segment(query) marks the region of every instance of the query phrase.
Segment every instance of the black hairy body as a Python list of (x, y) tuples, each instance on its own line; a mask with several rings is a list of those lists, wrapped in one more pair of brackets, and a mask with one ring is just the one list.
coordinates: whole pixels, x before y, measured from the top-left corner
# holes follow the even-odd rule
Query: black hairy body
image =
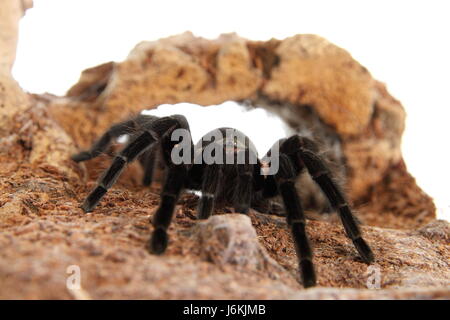
[[(246, 214), (254, 202), (279, 196), (282, 200), (287, 221), (296, 249), (303, 285), (307, 287), (314, 286), (316, 282), (312, 251), (306, 232), (306, 221), (298, 190), (301, 186), (296, 185), (297, 178), (306, 171), (326, 198), (332, 209), (338, 212), (347, 235), (353, 242), (363, 261), (370, 263), (375, 259), (370, 248), (363, 238), (343, 192), (333, 179), (331, 171), (319, 154), (317, 145), (314, 141), (296, 134), (275, 143), (278, 151), (274, 159), (273, 148), (260, 160), (250, 139), (240, 132), (231, 128), (221, 128), (213, 131), (221, 134), (222, 138), (208, 139), (202, 138), (195, 146), (189, 136), (190, 153), (185, 155), (189, 161), (180, 163), (174, 160), (172, 151), (179, 147), (182, 141), (173, 138), (172, 133), (179, 128), (189, 132), (189, 125), (184, 116), (176, 115), (161, 118), (153, 116), (139, 115), (133, 119), (113, 125), (89, 150), (75, 155), (71, 158), (78, 162), (91, 159), (105, 151), (113, 139), (125, 134), (130, 134), (130, 141), (114, 158), (111, 165), (101, 177), (96, 188), (88, 195), (81, 207), (86, 212), (92, 211), (107, 191), (115, 182), (128, 162), (139, 159), (144, 169), (143, 183), (147, 185), (151, 183), (157, 156), (160, 152), (162, 162), (166, 168), (165, 180), (162, 187), (160, 204), (152, 219), (154, 229), (147, 246), (150, 253), (161, 254), (166, 250), (169, 241), (167, 231), (172, 219), (175, 206), (182, 192), (187, 189), (201, 192), (198, 205), (198, 219), (208, 219), (213, 212), (216, 203), (221, 202), (233, 207), (236, 212)], [(210, 163), (196, 160), (204, 155), (207, 149), (213, 147), (224, 152), (219, 158), (225, 161)], [(278, 170), (269, 175), (266, 170), (276, 160), (278, 164)], [(231, 138), (225, 133), (229, 131), (243, 139)], [(236, 160), (231, 163), (227, 160), (227, 156)], [(238, 158), (246, 160), (239, 162)]]

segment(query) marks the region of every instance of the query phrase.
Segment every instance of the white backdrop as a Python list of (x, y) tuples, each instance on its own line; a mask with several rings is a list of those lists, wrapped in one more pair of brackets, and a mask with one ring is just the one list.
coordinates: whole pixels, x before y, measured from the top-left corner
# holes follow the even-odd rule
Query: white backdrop
[[(273, 37), (281, 39), (299, 33), (316, 33), (351, 52), (354, 57), (371, 71), (374, 77), (387, 83), (389, 91), (404, 104), (408, 115), (406, 130), (403, 141), (403, 151), (408, 167), (424, 190), (435, 198), (439, 217), (450, 219), (450, 198), (448, 194), (450, 154), (449, 148), (450, 128), (448, 121), (450, 114), (449, 90), (450, 60), (449, 30), (450, 25), (448, 0), (410, 1), (282, 1), (278, 0), (266, 1), (222, 1), (168, 0), (164, 1), (112, 0), (34, 0), (34, 9), (28, 10), (21, 22), (17, 60), (13, 71), (14, 75), (25, 90), (37, 93), (46, 91), (56, 94), (62, 94), (77, 81), (81, 70), (111, 60), (122, 61), (131, 49), (141, 40), (154, 40), (190, 30), (196, 35), (215, 39), (220, 33), (235, 32), (244, 37), (256, 40), (265, 40)], [(274, 141), (281, 132), (266, 132), (268, 140)], [(244, 127), (232, 125), (247, 133), (251, 129), (247, 120)], [(216, 128), (208, 120), (204, 131)], [(262, 120), (257, 122), (260, 129)]]

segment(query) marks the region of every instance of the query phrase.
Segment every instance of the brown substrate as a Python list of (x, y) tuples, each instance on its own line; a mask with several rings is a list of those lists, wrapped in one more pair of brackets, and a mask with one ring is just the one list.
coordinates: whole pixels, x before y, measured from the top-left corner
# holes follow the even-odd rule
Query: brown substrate
[[(0, 19), (0, 30), (9, 30), (11, 38), (0, 46), (5, 53), (0, 69), (0, 298), (173, 298), (208, 299), (231, 298), (239, 299), (380, 298), (450, 298), (449, 223), (435, 220), (435, 209), (430, 197), (422, 192), (404, 166), (400, 146), (405, 114), (403, 108), (371, 74), (344, 50), (315, 35), (298, 35), (287, 39), (262, 42), (249, 41), (234, 35), (224, 35), (215, 40), (197, 38), (188, 33), (166, 39), (139, 44), (124, 62), (106, 64), (83, 72), (81, 79), (65, 97), (25, 94), (10, 75), (15, 50), (16, 24), (24, 10), (11, 0), (2, 9), (11, 11), (11, 19)], [(298, 280), (296, 257), (283, 218), (252, 211), (249, 215), (225, 214), (226, 208), (217, 211), (217, 215), (205, 222), (195, 221), (195, 198), (186, 195), (180, 202), (170, 231), (171, 241), (167, 253), (162, 256), (149, 255), (144, 248), (152, 229), (150, 220), (159, 202), (157, 187), (147, 189), (140, 186), (140, 168), (134, 164), (127, 170), (93, 213), (84, 214), (78, 206), (109, 162), (107, 155), (80, 166), (69, 159), (70, 155), (92, 143), (109, 125), (145, 108), (152, 108), (162, 103), (190, 102), (207, 106), (228, 100), (250, 102), (253, 106), (271, 109), (295, 129), (301, 120), (300, 111), (306, 106), (312, 109), (322, 125), (338, 139), (346, 174), (346, 189), (357, 210), (365, 236), (374, 249), (377, 262), (370, 268), (361, 262), (339, 223), (329, 220), (309, 220), (308, 230), (315, 252), (319, 288), (304, 290)], [(74, 291), (67, 286), (68, 266), (80, 267), (82, 288)], [(379, 286), (380, 290), (367, 289)]]

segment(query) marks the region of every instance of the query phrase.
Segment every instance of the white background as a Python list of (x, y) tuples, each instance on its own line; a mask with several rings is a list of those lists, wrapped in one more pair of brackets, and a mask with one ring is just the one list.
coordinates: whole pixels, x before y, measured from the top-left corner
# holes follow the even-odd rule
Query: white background
[[(446, 0), (408, 1), (261, 1), (203, 1), (187, 0), (183, 1), (47, 0), (34, 0), (34, 9), (28, 10), (21, 22), (20, 37), (17, 58), (13, 73), (24, 89), (36, 93), (49, 92), (61, 95), (77, 81), (81, 70), (110, 60), (121, 61), (136, 44), (143, 40), (154, 40), (190, 30), (196, 35), (215, 39), (220, 33), (233, 32), (252, 40), (282, 39), (298, 33), (316, 33), (348, 50), (356, 59), (370, 70), (374, 77), (386, 83), (391, 93), (404, 104), (408, 115), (406, 130), (403, 141), (403, 151), (408, 167), (424, 190), (435, 198), (439, 217), (450, 219), (450, 198), (447, 193), (450, 180), (450, 125), (448, 121), (450, 114), (449, 90), (450, 60), (449, 32), (450, 28), (449, 8)], [(264, 141), (254, 141), (257, 145), (270, 140), (269, 145), (283, 134), (281, 130), (264, 130)], [(254, 129), (248, 120), (237, 124), (228, 116), (227, 121), (232, 121), (231, 125), (247, 133)], [(197, 125), (205, 132), (217, 127), (210, 119)], [(260, 133), (263, 119), (257, 122)], [(259, 111), (258, 117), (264, 119), (264, 114)], [(222, 112), (221, 118), (225, 120), (226, 112)], [(273, 123), (277, 119), (267, 119)]]

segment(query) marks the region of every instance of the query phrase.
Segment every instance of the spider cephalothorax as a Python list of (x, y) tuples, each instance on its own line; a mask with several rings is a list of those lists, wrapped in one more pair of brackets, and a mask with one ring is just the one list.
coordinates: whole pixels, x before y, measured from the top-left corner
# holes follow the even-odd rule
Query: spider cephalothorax
[(308, 287), (316, 285), (316, 278), (312, 260), (312, 252), (305, 229), (305, 217), (295, 184), (299, 175), (306, 171), (323, 191), (333, 209), (338, 211), (347, 235), (353, 242), (362, 259), (368, 264), (374, 260), (371, 249), (363, 239), (358, 226), (343, 193), (333, 179), (331, 173), (319, 155), (316, 145), (311, 139), (296, 135), (277, 141), (262, 160), (258, 159), (256, 150), (249, 138), (237, 130), (230, 128), (215, 129), (206, 135), (194, 146), (191, 139), (188, 123), (184, 116), (177, 115), (162, 117), (139, 115), (133, 119), (112, 126), (91, 148), (72, 157), (77, 162), (94, 158), (106, 150), (112, 140), (124, 134), (130, 134), (130, 141), (114, 158), (111, 165), (101, 177), (96, 188), (91, 192), (81, 206), (84, 211), (92, 211), (107, 191), (115, 182), (126, 164), (138, 158), (144, 168), (144, 184), (149, 185), (152, 179), (152, 171), (155, 164), (155, 154), (159, 151), (167, 171), (161, 194), (161, 200), (159, 206), (152, 219), (154, 230), (147, 247), (151, 253), (160, 254), (164, 252), (168, 244), (167, 230), (171, 222), (176, 203), (181, 193), (187, 189), (201, 192), (198, 207), (198, 219), (207, 219), (213, 213), (215, 202), (220, 201), (234, 207), (236, 212), (247, 213), (254, 199), (263, 199), (280, 196), (283, 201), (286, 217), (295, 245), (304, 286)]

